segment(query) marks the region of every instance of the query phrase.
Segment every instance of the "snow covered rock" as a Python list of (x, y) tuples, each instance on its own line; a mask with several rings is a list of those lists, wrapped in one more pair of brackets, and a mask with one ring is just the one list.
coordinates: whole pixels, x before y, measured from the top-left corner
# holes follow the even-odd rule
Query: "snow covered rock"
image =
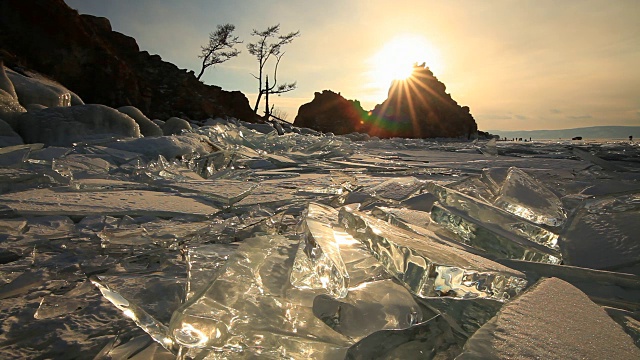
[(15, 88), (12, 82), (8, 77), (5, 69), (3, 65), (3, 62), (0, 61), (0, 90), (3, 90), (15, 99), (17, 99), (18, 98), (16, 93)]
[(38, 104), (51, 107), (78, 105), (84, 104), (78, 96), (60, 84), (41, 75), (31, 72), (26, 73), (31, 76), (26, 76), (9, 69), (5, 72), (13, 84), (18, 100), (22, 106), (26, 106), (30, 104)]
[(170, 117), (165, 123), (163, 129), (163, 135), (178, 135), (184, 130), (191, 130), (192, 128), (190, 124), (185, 120), (180, 118), (174, 117)]
[(140, 137), (140, 129), (137, 123), (129, 116), (104, 105), (91, 104), (78, 106), (49, 108), (23, 114), (18, 119), (18, 132), (26, 143), (43, 143), (50, 146), (71, 146), (76, 142), (88, 141), (116, 137)]
[(0, 119), (0, 147), (3, 147), (23, 144), (23, 140), (18, 134), (14, 132), (10, 125), (4, 121)]
[(2, 119), (9, 124), (12, 128), (16, 129), (17, 122), (20, 115), (26, 112), (26, 109), (19, 104), (18, 100), (5, 90), (0, 89), (0, 119)]
[(161, 128), (155, 123), (148, 118), (137, 108), (133, 106), (124, 106), (117, 109), (117, 110), (133, 118), (135, 122), (139, 125), (141, 134), (146, 137), (158, 136), (162, 136), (163, 132)]

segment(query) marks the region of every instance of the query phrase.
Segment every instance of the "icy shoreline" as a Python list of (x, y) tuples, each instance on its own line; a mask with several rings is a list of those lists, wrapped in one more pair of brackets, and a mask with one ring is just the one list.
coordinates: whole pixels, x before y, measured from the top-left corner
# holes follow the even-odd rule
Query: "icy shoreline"
[[(582, 295), (567, 299), (601, 311), (610, 329), (606, 333), (584, 326), (581, 337), (597, 336), (624, 355), (638, 355), (637, 311), (640, 307), (637, 235), (639, 180), (638, 145), (625, 143), (589, 144), (582, 148), (608, 157), (616, 172), (582, 159), (565, 143), (498, 143), (494, 150), (485, 143), (392, 139), (355, 142), (344, 137), (265, 133), (221, 121), (216, 124), (173, 136), (175, 144), (198, 135), (220, 151), (186, 154), (170, 159), (150, 155), (150, 147), (113, 148), (107, 143), (81, 144), (69, 148), (22, 145), (0, 149), (2, 179), (1, 257), (3, 265), (1, 357), (110, 358), (172, 358), (176, 356), (230, 358), (367, 358), (375, 348), (376, 356), (414, 357), (425, 352), (446, 358), (505, 355), (505, 344), (518, 343), (518, 329), (543, 326), (511, 319), (511, 298), (554, 299), (553, 291)], [(504, 279), (469, 276), (490, 270), (520, 278), (508, 297), (481, 295), (487, 280), (504, 289)], [(558, 330), (554, 343), (542, 342), (535, 355), (544, 356), (580, 348), (574, 335)], [(419, 276), (416, 265), (423, 260), (451, 268), (447, 273), (461, 280), (432, 278), (430, 270)], [(497, 333), (481, 325), (493, 318), (492, 324), (514, 321), (515, 327)], [(559, 324), (589, 321), (548, 310)], [(585, 348), (584, 357), (606, 356), (611, 346)], [(356, 217), (337, 215), (344, 205), (357, 206)], [(546, 276), (565, 280), (531, 287)], [(417, 258), (394, 255), (401, 247)], [(322, 204), (328, 210), (310, 210), (310, 203)], [(428, 285), (438, 290), (418, 290)]]

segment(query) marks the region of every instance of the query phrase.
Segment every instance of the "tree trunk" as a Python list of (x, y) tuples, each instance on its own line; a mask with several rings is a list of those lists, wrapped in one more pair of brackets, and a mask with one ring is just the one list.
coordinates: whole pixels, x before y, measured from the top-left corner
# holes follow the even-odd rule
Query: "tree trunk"
[(269, 107), (269, 87), (268, 76), (266, 76), (266, 82), (265, 87), (266, 91), (265, 96), (265, 120), (268, 120), (270, 114)]

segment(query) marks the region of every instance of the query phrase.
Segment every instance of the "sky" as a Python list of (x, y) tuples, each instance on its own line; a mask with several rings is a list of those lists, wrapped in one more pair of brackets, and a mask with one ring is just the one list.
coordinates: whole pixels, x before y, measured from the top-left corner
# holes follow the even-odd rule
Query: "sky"
[(253, 29), (262, 30), (279, 23), (283, 34), (300, 30), (300, 36), (284, 48), (285, 53), (279, 65), (278, 80), (282, 82), (298, 82), (295, 90), (269, 100), (293, 122), (300, 105), (310, 102), (317, 91), (332, 90), (348, 99), (359, 100), (366, 111), (386, 99), (391, 79), (405, 63), (425, 62), (458, 104), (469, 106), (480, 130), (523, 130), (556, 129), (606, 125), (640, 126), (640, 0), (454, 0), (450, 1), (364, 0), (184, 0), (64, 0), (68, 5), (82, 13), (109, 18), (114, 30), (135, 38), (141, 50), (160, 55), (165, 60), (197, 74), (201, 68), (200, 47), (208, 42), (208, 36), (218, 25), (230, 23), (236, 26), (235, 34), (245, 43), (237, 48), (243, 52), (237, 57), (208, 69), (200, 80), (206, 83), (244, 92), (253, 106), (259, 85), (252, 75), (257, 73), (258, 63), (246, 50), (246, 44), (257, 40), (250, 36)]

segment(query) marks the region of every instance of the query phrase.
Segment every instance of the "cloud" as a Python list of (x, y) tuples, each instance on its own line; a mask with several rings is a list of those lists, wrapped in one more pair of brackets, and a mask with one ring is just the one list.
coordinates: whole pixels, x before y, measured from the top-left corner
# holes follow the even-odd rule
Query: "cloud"
[(554, 114), (558, 114), (562, 113), (562, 111), (558, 109), (551, 109), (548, 111)]
[(571, 116), (567, 116), (567, 118), (575, 120), (590, 119), (594, 116), (586, 114), (588, 115), (581, 115)]
[(515, 118), (519, 120), (523, 120), (530, 119), (527, 116), (521, 115), (515, 115)]

